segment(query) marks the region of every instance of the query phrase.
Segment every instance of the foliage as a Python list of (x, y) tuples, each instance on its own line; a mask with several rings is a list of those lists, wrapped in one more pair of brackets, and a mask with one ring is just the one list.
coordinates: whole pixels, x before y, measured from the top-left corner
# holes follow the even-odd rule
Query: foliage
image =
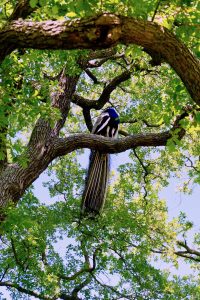
[[(166, 201), (159, 198), (160, 190), (168, 185), (171, 177), (176, 176), (182, 181), (181, 192), (190, 193), (192, 188), (200, 183), (199, 168), (199, 133), (200, 113), (177, 74), (165, 63), (159, 66), (152, 66), (149, 55), (136, 45), (119, 45), (112, 48), (113, 54), (106, 58), (99, 56), (95, 59), (87, 59), (96, 52), (82, 50), (64, 51), (21, 49), (13, 51), (3, 62), (0, 68), (0, 138), (6, 142), (9, 164), (19, 163), (25, 168), (28, 162), (26, 155), (26, 146), (38, 117), (48, 121), (52, 128), (61, 117), (61, 111), (56, 107), (52, 107), (52, 94), (60, 92), (58, 75), (64, 66), (68, 77), (79, 76), (76, 92), (81, 97), (92, 100), (98, 100), (107, 84), (127, 70), (132, 74), (129, 79), (115, 86), (104, 106), (113, 105), (119, 111), (121, 120), (120, 129), (121, 136), (142, 133), (153, 133), (164, 132), (173, 128), (177, 118), (189, 107), (189, 113), (181, 119), (180, 123), (185, 132), (183, 139), (179, 139), (180, 127), (175, 130), (165, 147), (142, 147), (131, 150), (124, 155), (122, 163), (117, 167), (117, 155), (112, 158), (113, 173), (110, 179), (110, 185), (105, 208), (101, 216), (95, 219), (85, 218), (80, 220), (80, 204), (86, 170), (81, 163), (89, 155), (81, 150), (77, 150), (61, 158), (55, 159), (48, 168), (48, 181), (44, 184), (52, 198), (51, 205), (47, 196), (42, 200), (36, 198), (34, 188), (30, 186), (15, 208), (11, 203), (6, 212), (6, 218), (1, 227), (0, 286), (7, 286), (12, 299), (31, 299), (31, 296), (42, 299), (181, 299), (200, 299), (199, 279), (194, 276), (176, 276), (162, 268), (158, 269), (156, 261), (173, 264), (176, 268), (184, 257), (194, 269), (199, 270), (200, 252), (190, 253), (188, 244), (184, 241), (194, 224), (181, 212), (179, 218), (169, 219)], [(127, 0), (121, 1), (116, 0), (96, 1), (92, 0), (66, 1), (30, 0), (30, 6), (37, 10), (28, 17), (35, 21), (53, 19), (60, 20), (91, 16), (105, 11), (156, 22), (171, 30), (198, 56), (199, 51), (197, 40), (198, 1), (187, 0), (161, 1), (144, 0), (140, 1)], [(87, 126), (80, 106), (72, 99), (71, 107), (65, 125), (62, 129), (61, 136), (87, 131)], [(0, 15), (1, 27), (5, 24), (18, 1), (2, 1), (0, 5)], [(93, 78), (86, 73), (86, 68), (79, 62), (82, 58), (94, 63), (102, 62), (99, 66), (90, 68)], [(200, 246), (200, 237), (196, 232), (193, 243), (195, 250)], [(93, 109), (91, 114), (93, 121), (100, 112)], [(0, 160), (5, 158), (5, 152), (0, 147)]]

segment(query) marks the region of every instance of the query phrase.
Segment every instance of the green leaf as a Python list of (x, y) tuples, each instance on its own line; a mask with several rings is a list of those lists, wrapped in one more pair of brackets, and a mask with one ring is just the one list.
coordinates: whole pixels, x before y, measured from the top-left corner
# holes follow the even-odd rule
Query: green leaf
[(37, 6), (38, 2), (38, 0), (30, 0), (29, 3), (32, 8), (35, 8)]
[(200, 112), (196, 112), (195, 114), (195, 118), (198, 124), (199, 123), (200, 125)]
[(45, 6), (46, 5), (46, 1), (48, 0), (39, 0), (40, 7), (41, 6)]
[(58, 6), (56, 5), (55, 4), (52, 8), (52, 11), (54, 15), (57, 15), (59, 10)]

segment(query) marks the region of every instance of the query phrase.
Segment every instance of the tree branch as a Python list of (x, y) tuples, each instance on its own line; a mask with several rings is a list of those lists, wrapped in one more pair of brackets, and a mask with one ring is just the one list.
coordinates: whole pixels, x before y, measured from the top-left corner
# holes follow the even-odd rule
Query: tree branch
[(28, 0), (19, 0), (13, 12), (9, 18), (9, 22), (10, 21), (16, 20), (20, 18), (24, 19), (28, 16), (33, 12), (38, 9), (39, 5), (40, 6), (38, 1), (38, 6), (37, 6), (33, 8), (30, 5), (30, 1)]
[(41, 119), (36, 124), (26, 151), (27, 161), (27, 166), (25, 167), (17, 163), (8, 166), (0, 175), (0, 187), (1, 191), (0, 206), (3, 209), (12, 200), (15, 204), (23, 194), (25, 190), (48, 166), (51, 161), (60, 156), (65, 155), (77, 149), (87, 148), (107, 153), (117, 153), (141, 146), (165, 146), (168, 140), (173, 137), (174, 131), (178, 140), (182, 139), (185, 133), (185, 131), (178, 122), (189, 114), (184, 111), (181, 115), (177, 117), (171, 130), (159, 133), (151, 133), (131, 135), (120, 139), (112, 139), (92, 134), (77, 134), (62, 138), (51, 134), (52, 130), (48, 122)]
[(64, 124), (66, 120), (68, 113), (70, 109), (70, 103), (73, 95), (75, 91), (79, 76), (70, 76), (65, 74), (65, 68), (63, 68), (61, 75), (60, 73), (59, 84), (59, 90), (52, 97), (52, 107), (60, 108), (59, 109), (61, 114), (61, 118), (57, 121), (53, 130), (53, 135), (58, 135)]
[(130, 71), (126, 70), (121, 74), (115, 77), (104, 89), (101, 95), (97, 101), (97, 106), (98, 108), (102, 108), (109, 100), (110, 99), (110, 95), (116, 88), (119, 84), (129, 79), (130, 79), (131, 75)]
[(159, 124), (150, 124), (147, 120), (143, 119), (142, 120), (138, 119), (131, 119), (133, 120), (128, 120), (126, 121), (120, 120), (120, 123), (123, 124), (133, 124), (138, 122), (141, 121), (148, 127), (151, 128), (157, 128), (161, 126), (162, 124), (163, 126), (163, 123)]
[(153, 22), (156, 15), (158, 11), (159, 5), (160, 7), (161, 0), (158, 0), (153, 14), (151, 21)]
[(72, 292), (72, 299), (79, 299), (77, 298), (78, 292), (79, 292), (88, 284), (91, 282), (92, 278), (90, 275), (88, 278), (87, 278), (81, 283), (74, 288)]
[(89, 78), (90, 76), (90, 78), (94, 83), (95, 84), (99, 83), (98, 82), (98, 79), (97, 78), (89, 69), (85, 69), (85, 71), (88, 76)]
[(2, 282), (6, 274), (9, 269), (9, 265), (8, 265), (3, 272), (2, 276), (1, 274), (0, 282)]
[(92, 51), (86, 56), (80, 56), (78, 60), (78, 62), (79, 66), (83, 69), (90, 68), (94, 68), (99, 67), (105, 62), (109, 60), (110, 58), (115, 56), (117, 51), (116, 52), (116, 48), (109, 48), (107, 49)]
[(98, 150), (107, 153), (118, 153), (140, 146), (162, 146), (166, 145), (168, 139), (172, 138), (172, 134), (168, 131), (164, 132), (155, 134), (154, 133), (140, 134), (136, 134), (128, 136), (124, 138), (118, 139), (112, 139), (97, 135), (93, 134), (76, 134), (63, 139), (59, 138), (53, 139), (54, 145), (55, 156), (64, 155), (73, 151), (76, 149), (87, 148), (94, 150)]
[(179, 241), (178, 240), (177, 245), (182, 247), (186, 249), (185, 251), (175, 251), (175, 254), (182, 257), (187, 258), (194, 261), (199, 262), (200, 262), (200, 251), (195, 250), (191, 248), (188, 246), (186, 240), (185, 242), (181, 241)]
[(107, 153), (118, 153), (141, 146), (165, 146), (168, 140), (173, 137), (174, 130), (180, 129), (176, 137), (180, 140), (182, 139), (186, 131), (181, 127), (179, 123), (184, 117), (188, 116), (188, 112), (184, 111), (183, 113), (176, 118), (172, 129), (161, 133), (154, 133), (138, 134), (130, 135), (120, 139), (112, 139), (97, 135), (93, 134), (77, 134), (70, 136), (66, 138), (55, 138), (53, 142), (54, 146), (55, 156), (64, 155), (77, 149), (84, 148), (89, 148), (93, 150), (98, 150)]
[(72, 102), (78, 105), (83, 108), (94, 109), (98, 110), (102, 108), (108, 101), (109, 103), (110, 96), (111, 94), (116, 88), (121, 83), (127, 80), (131, 77), (131, 75), (130, 71), (126, 70), (121, 74), (115, 77), (103, 90), (98, 100), (93, 100), (87, 99), (79, 95), (75, 94), (73, 95)]
[(7, 125), (3, 125), (5, 126), (0, 127), (0, 154), (1, 158), (0, 159), (0, 174), (6, 167), (8, 162), (7, 153), (6, 137), (7, 133), (8, 126)]
[(2, 286), (16, 289), (20, 292), (24, 293), (28, 295), (33, 296), (40, 299), (47, 300), (54, 300), (52, 299), (54, 298), (43, 295), (40, 294), (31, 290), (24, 288), (21, 286), (15, 283), (8, 281), (3, 281), (5, 282), (0, 282), (0, 286)]
[(99, 49), (112, 47), (118, 43), (129, 44), (136, 44), (145, 48), (148, 53), (155, 53), (171, 66), (179, 76), (185, 85), (193, 100), (200, 105), (200, 88), (199, 84), (200, 72), (200, 65), (198, 60), (185, 45), (178, 40), (168, 29), (149, 21), (139, 20), (128, 17), (106, 13), (102, 15), (80, 20), (68, 21), (55, 21), (33, 22), (20, 20), (9, 22), (0, 32), (0, 60), (2, 61), (13, 49), (18, 48), (49, 49), (75, 49), (79, 48), (90, 49)]

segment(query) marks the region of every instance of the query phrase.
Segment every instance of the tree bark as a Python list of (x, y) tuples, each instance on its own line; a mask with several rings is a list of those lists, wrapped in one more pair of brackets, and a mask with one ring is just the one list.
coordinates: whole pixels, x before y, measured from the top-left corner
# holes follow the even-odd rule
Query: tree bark
[[(65, 155), (77, 149), (88, 148), (101, 151), (107, 153), (118, 153), (140, 146), (162, 146), (166, 145), (168, 139), (172, 137), (172, 133), (168, 131), (161, 133), (137, 134), (123, 138), (114, 140), (93, 134), (76, 134), (63, 139), (55, 136), (51, 136), (51, 128), (40, 119), (33, 133), (33, 135), (29, 144), (27, 153), (28, 163), (26, 168), (17, 163), (9, 165), (0, 175), (0, 208), (4, 208), (11, 202), (17, 203), (17, 202), (24, 192), (47, 167), (52, 160), (59, 156)], [(41, 133), (42, 128), (46, 129)], [(182, 139), (183, 132), (181, 137)]]
[(51, 49), (97, 49), (108, 48), (119, 43), (126, 44), (136, 44), (144, 47), (145, 51), (151, 54), (166, 62), (174, 69), (181, 79), (194, 101), (200, 106), (200, 87), (199, 83), (200, 77), (200, 65), (198, 60), (184, 44), (172, 33), (164, 27), (149, 21), (137, 20), (136, 19), (112, 14), (104, 14), (93, 18), (71, 21), (52, 21), (36, 22), (20, 20), (12, 21), (5, 26), (0, 32), (0, 62), (8, 54), (16, 48)]
[(55, 158), (54, 143), (54, 139), (59, 136), (59, 133), (64, 124), (68, 114), (70, 107), (71, 98), (74, 93), (78, 79), (78, 76), (67, 76), (63, 70), (59, 76), (59, 86), (60, 88), (58, 92), (52, 95), (52, 106), (59, 108), (61, 115), (60, 119), (56, 122), (54, 127), (52, 128), (47, 120), (39, 119), (36, 124), (31, 135), (26, 151), (19, 160), (26, 162), (26, 166), (19, 164), (21, 163), (5, 164), (4, 162), (0, 175), (0, 219), (5, 217), (3, 211), (10, 203), (16, 203), (30, 185), (48, 166), (51, 161)]

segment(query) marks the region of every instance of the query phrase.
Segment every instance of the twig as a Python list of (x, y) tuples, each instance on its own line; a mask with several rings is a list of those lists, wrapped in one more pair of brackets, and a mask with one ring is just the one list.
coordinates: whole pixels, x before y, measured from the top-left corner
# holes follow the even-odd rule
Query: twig
[(154, 13), (151, 20), (153, 22), (159, 7), (161, 2), (161, 0), (158, 0), (155, 8)]
[(9, 269), (9, 264), (5, 269), (0, 279), (0, 282), (2, 282), (6, 274)]
[(18, 266), (19, 265), (22, 269), (23, 270), (24, 270), (24, 266), (22, 262), (21, 264), (21, 262), (18, 258), (17, 252), (16, 251), (14, 241), (12, 237), (11, 240), (11, 245), (15, 260)]

